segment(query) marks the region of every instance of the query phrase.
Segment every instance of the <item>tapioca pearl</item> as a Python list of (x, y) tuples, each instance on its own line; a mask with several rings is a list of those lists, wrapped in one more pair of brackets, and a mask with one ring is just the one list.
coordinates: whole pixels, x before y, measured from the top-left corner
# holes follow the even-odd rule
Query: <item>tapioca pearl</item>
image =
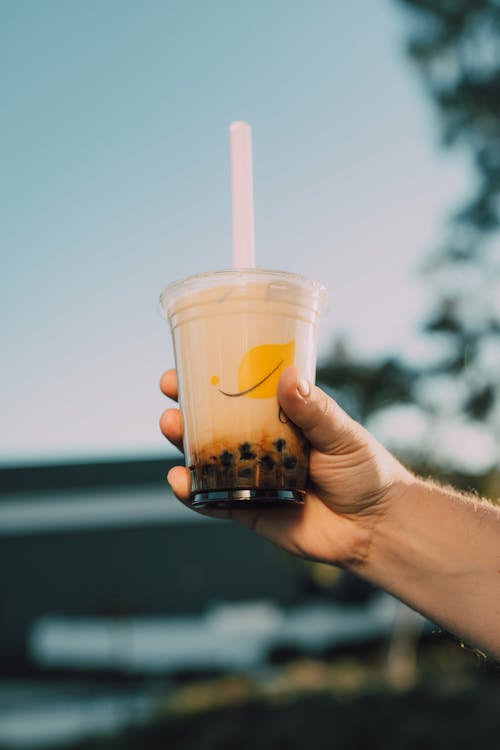
[(297, 463), (297, 458), (293, 455), (290, 454), (286, 455), (284, 459), (283, 464), (286, 469), (293, 469), (296, 467)]
[(272, 471), (275, 467), (275, 463), (271, 456), (267, 454), (261, 457), (260, 461), (261, 467), (266, 471)]
[(232, 466), (234, 462), (234, 458), (233, 453), (230, 452), (226, 450), (221, 453), (220, 458), (221, 463), (224, 467), (228, 467)]
[(252, 460), (256, 458), (256, 453), (252, 449), (251, 443), (245, 442), (239, 446), (240, 460)]
[(238, 471), (238, 477), (247, 479), (253, 476), (254, 472), (252, 468), (250, 467), (243, 467), (245, 468), (240, 468)]
[(207, 476), (214, 476), (216, 472), (216, 468), (215, 464), (208, 463), (203, 465), (201, 471), (202, 475)]
[(284, 449), (286, 445), (286, 440), (283, 438), (278, 438), (273, 444), (277, 451), (281, 453)]

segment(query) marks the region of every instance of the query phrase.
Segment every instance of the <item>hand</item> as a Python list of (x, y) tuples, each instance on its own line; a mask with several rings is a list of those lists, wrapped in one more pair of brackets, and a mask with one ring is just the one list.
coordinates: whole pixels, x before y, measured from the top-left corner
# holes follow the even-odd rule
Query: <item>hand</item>
[[(301, 429), (311, 445), (309, 474), (310, 482), (304, 504), (281, 508), (229, 509), (225, 510), (205, 508), (196, 510), (206, 515), (238, 521), (291, 552), (306, 558), (355, 569), (365, 562), (368, 555), (375, 526), (395, 497), (402, 493), (413, 480), (412, 475), (358, 423), (353, 420), (322, 390), (301, 379), (295, 368), (288, 368), (281, 376), (278, 389), (279, 403), (289, 419)], [(173, 408), (163, 412), (160, 421), (161, 430), (170, 442), (182, 450), (183, 421), (180, 409)], [(169, 472), (168, 479), (176, 496), (190, 508), (191, 484), (189, 468), (177, 466)], [(177, 401), (177, 380), (175, 370), (170, 370), (163, 375), (160, 386), (165, 395)]]

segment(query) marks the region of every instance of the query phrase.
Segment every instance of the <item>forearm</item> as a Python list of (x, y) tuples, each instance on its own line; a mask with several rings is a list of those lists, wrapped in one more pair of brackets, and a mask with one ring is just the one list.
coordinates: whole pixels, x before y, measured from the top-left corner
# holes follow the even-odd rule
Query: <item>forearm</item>
[(357, 572), (424, 614), (432, 621), (461, 637), (465, 642), (484, 651), (493, 658), (500, 658), (500, 508), (485, 501), (469, 497), (416, 478), (400, 495), (389, 503), (387, 510), (375, 527), (367, 556)]

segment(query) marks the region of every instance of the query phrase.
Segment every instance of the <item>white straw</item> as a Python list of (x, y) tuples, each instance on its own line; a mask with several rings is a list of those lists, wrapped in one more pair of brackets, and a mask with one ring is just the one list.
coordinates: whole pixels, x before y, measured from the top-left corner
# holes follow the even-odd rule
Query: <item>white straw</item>
[(233, 221), (233, 268), (251, 268), (255, 266), (254, 217), (253, 184), (252, 150), (251, 127), (246, 123), (239, 121), (231, 123), (230, 130)]

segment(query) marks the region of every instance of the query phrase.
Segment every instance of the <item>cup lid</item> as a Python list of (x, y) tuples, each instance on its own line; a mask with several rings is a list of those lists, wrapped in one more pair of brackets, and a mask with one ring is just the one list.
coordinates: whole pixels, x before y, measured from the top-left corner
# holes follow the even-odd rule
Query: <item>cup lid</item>
[(231, 269), (200, 273), (173, 282), (165, 287), (160, 296), (159, 304), (161, 312), (168, 318), (182, 298), (193, 293), (225, 286), (243, 286), (251, 284), (266, 285), (276, 289), (290, 290), (305, 293), (319, 313), (323, 312), (328, 299), (328, 294), (325, 286), (321, 283), (304, 276), (286, 271), (255, 268), (247, 269)]

